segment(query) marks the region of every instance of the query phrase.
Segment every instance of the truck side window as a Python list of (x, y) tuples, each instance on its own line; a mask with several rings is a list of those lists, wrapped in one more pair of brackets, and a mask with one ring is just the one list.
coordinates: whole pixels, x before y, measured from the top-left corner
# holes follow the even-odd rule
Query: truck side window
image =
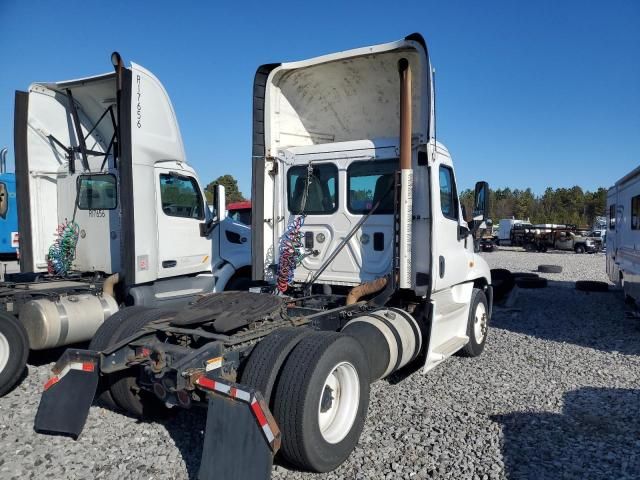
[(394, 195), (393, 186), (395, 173), (399, 166), (399, 159), (386, 160), (361, 161), (350, 164), (347, 170), (348, 209), (351, 213), (360, 214), (367, 214), (379, 200), (380, 204), (374, 214), (394, 214)]
[(632, 197), (631, 205), (631, 230), (640, 230), (640, 195)]
[(0, 217), (4, 219), (6, 218), (8, 209), (8, 190), (6, 185), (4, 182), (0, 182)]
[(82, 175), (77, 178), (77, 205), (80, 210), (111, 210), (117, 208), (117, 181), (115, 176), (111, 174), (95, 174), (91, 175)]
[(455, 220), (458, 220), (458, 215), (456, 199), (456, 191), (452, 169), (449, 167), (441, 165), (439, 169), (440, 193), (440, 197), (442, 214), (447, 218)]
[(204, 209), (203, 200), (196, 180), (192, 177), (175, 175), (176, 174), (160, 174), (160, 193), (163, 212), (168, 216), (172, 216), (197, 219), (204, 219)]
[(609, 210), (609, 227), (610, 231), (615, 229), (616, 217), (616, 204), (611, 204)]
[(313, 166), (310, 173), (307, 165), (301, 166), (294, 166), (289, 169), (287, 174), (288, 192), (288, 207), (290, 212), (296, 214), (314, 214), (318, 215), (334, 213), (338, 207), (338, 168), (333, 164), (320, 164)]

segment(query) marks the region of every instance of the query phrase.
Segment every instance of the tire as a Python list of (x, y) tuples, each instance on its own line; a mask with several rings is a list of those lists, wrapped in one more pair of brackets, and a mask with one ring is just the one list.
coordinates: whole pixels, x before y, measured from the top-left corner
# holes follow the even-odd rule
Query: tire
[(314, 332), (307, 328), (295, 328), (291, 327), (277, 330), (261, 340), (251, 353), (243, 369), (241, 377), (241, 383), (248, 385), (261, 392), (269, 407), (273, 409), (274, 388), (279, 374), (287, 358), (292, 351), (305, 336), (310, 335)]
[[(153, 393), (137, 388), (137, 378), (138, 368), (128, 369), (116, 373), (110, 377), (110, 392), (116, 405), (129, 414), (138, 418), (156, 417), (166, 414), (167, 410), (164, 405)], [(145, 325), (159, 318), (170, 311), (159, 309), (144, 309), (146, 310), (133, 312), (123, 320), (121, 324), (114, 332), (113, 343), (120, 341), (142, 329)]]
[(223, 291), (248, 291), (252, 284), (253, 283), (251, 279), (247, 277), (238, 277), (236, 278), (232, 278), (225, 287)]
[(575, 253), (578, 254), (582, 254), (586, 251), (585, 250), (584, 246), (580, 245), (576, 245), (574, 248)]
[[(103, 322), (94, 335), (89, 345), (88, 350), (101, 351), (112, 345), (116, 342), (114, 335), (116, 331), (127, 318), (139, 312), (149, 309), (145, 307), (135, 306), (131, 306), (117, 311)], [(110, 384), (107, 378), (101, 376), (99, 382), (96, 398), (105, 405), (111, 409), (118, 408), (109, 389)]]
[(467, 335), (470, 341), (459, 351), (459, 355), (465, 357), (477, 357), (483, 352), (485, 345), (488, 332), (489, 318), (488, 319), (489, 311), (488, 302), (485, 294), (481, 289), (473, 288), (468, 318)]
[(511, 275), (515, 278), (513, 279), (524, 278), (539, 278), (539, 276), (537, 273), (525, 272), (515, 272)]
[(606, 282), (594, 281), (576, 281), (576, 289), (581, 291), (590, 292), (606, 292), (609, 290), (609, 286)]
[(539, 265), (538, 267), (538, 271), (544, 273), (561, 273), (563, 269), (562, 266), (554, 265)]
[(12, 389), (20, 379), (22, 374), (25, 370), (29, 349), (28, 335), (24, 327), (17, 318), (10, 314), (0, 312), (0, 398)]
[[(346, 460), (355, 447), (362, 431), (368, 408), (369, 398), (369, 380), (370, 376), (367, 357), (360, 343), (354, 337), (333, 332), (317, 332), (302, 339), (288, 358), (280, 375), (275, 394), (274, 414), (282, 433), (282, 455), (286, 460), (300, 468), (318, 472), (326, 472), (334, 469)], [(341, 391), (338, 401), (330, 394)], [(329, 381), (334, 382), (334, 390), (328, 385)], [(325, 416), (333, 410), (333, 418)]]
[(515, 281), (513, 275), (508, 269), (491, 269), (491, 278), (494, 296), (494, 300), (499, 301), (506, 297), (515, 285)]
[(535, 250), (535, 245), (531, 243), (525, 243), (523, 247), (525, 251), (530, 252), (534, 252)]
[(527, 289), (546, 288), (548, 283), (547, 279), (539, 277), (518, 277), (515, 279), (516, 285), (520, 288)]

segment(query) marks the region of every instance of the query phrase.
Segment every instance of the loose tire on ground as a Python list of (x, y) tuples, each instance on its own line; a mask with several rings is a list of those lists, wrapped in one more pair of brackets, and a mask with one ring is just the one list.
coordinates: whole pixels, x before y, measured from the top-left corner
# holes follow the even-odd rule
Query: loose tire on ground
[(29, 345), (27, 333), (20, 321), (12, 315), (0, 311), (0, 397), (6, 394), (13, 388), (20, 378), (26, 367), (26, 363), (29, 351)]
[[(121, 309), (105, 320), (95, 333), (89, 345), (89, 350), (97, 351), (101, 351), (112, 345), (116, 342), (114, 335), (116, 331), (127, 318), (142, 311), (149, 310), (149, 307), (134, 306)], [(101, 377), (100, 379), (96, 396), (104, 405), (112, 409), (117, 407), (109, 390), (110, 385), (108, 381), (105, 377)]]
[(583, 281), (576, 281), (576, 289), (581, 291), (592, 292), (607, 292), (610, 286), (605, 282), (581, 280)]
[(260, 391), (268, 405), (273, 409), (274, 388), (279, 374), (288, 356), (303, 338), (313, 333), (311, 329), (290, 327), (277, 330), (261, 340), (251, 353), (242, 371), (241, 382)]
[[(110, 392), (117, 406), (134, 417), (154, 417), (166, 413), (167, 410), (164, 405), (154, 394), (138, 388), (136, 383), (137, 369), (129, 369), (115, 373), (110, 378)], [(166, 310), (158, 309), (144, 309), (146, 310), (133, 312), (123, 320), (121, 324), (114, 333), (114, 343), (120, 341), (142, 329), (145, 325), (171, 312)]]
[(547, 279), (539, 277), (517, 277), (515, 281), (517, 286), (520, 288), (529, 288), (527, 289), (543, 288), (547, 287)]
[(544, 273), (561, 273), (563, 269), (562, 270), (562, 266), (556, 265), (539, 265), (538, 267), (538, 271)]
[(459, 355), (465, 357), (477, 357), (483, 352), (488, 332), (489, 318), (488, 319), (489, 312), (488, 303), (485, 293), (480, 289), (474, 288), (472, 292), (469, 313), (467, 331), (467, 336), (469, 336), (469, 342), (459, 351)]
[(302, 339), (286, 361), (276, 388), (274, 404), (274, 414), (282, 433), (282, 454), (287, 461), (303, 469), (321, 472), (333, 470), (345, 461), (355, 447), (362, 431), (368, 408), (369, 398), (369, 372), (366, 354), (357, 340), (350, 336), (332, 332), (317, 332)]
[(512, 275), (514, 279), (521, 278), (539, 278), (539, 276), (537, 273), (527, 272), (513, 272)]
[(491, 270), (491, 279), (493, 290), (494, 300), (499, 301), (505, 298), (515, 285), (515, 281), (513, 275), (509, 270), (500, 268)]

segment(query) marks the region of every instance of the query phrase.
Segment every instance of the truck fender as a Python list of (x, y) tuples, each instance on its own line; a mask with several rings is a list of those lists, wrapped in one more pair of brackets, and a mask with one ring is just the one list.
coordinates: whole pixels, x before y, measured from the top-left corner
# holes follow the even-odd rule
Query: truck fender
[(224, 262), (222, 266), (214, 268), (213, 274), (216, 280), (215, 281), (213, 292), (216, 293), (223, 292), (231, 279), (236, 273), (240, 268), (248, 267), (250, 265), (240, 265), (236, 267), (232, 264), (228, 262)]

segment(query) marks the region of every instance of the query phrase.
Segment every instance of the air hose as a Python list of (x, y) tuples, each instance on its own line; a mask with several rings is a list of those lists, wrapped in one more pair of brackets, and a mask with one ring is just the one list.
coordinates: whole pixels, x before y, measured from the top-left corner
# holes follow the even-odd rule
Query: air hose
[(65, 219), (65, 222), (59, 225), (56, 232), (56, 239), (49, 249), (47, 261), (48, 270), (49, 274), (62, 276), (66, 276), (71, 271), (73, 261), (75, 258), (76, 250), (79, 234), (79, 225), (74, 221), (69, 221)]

